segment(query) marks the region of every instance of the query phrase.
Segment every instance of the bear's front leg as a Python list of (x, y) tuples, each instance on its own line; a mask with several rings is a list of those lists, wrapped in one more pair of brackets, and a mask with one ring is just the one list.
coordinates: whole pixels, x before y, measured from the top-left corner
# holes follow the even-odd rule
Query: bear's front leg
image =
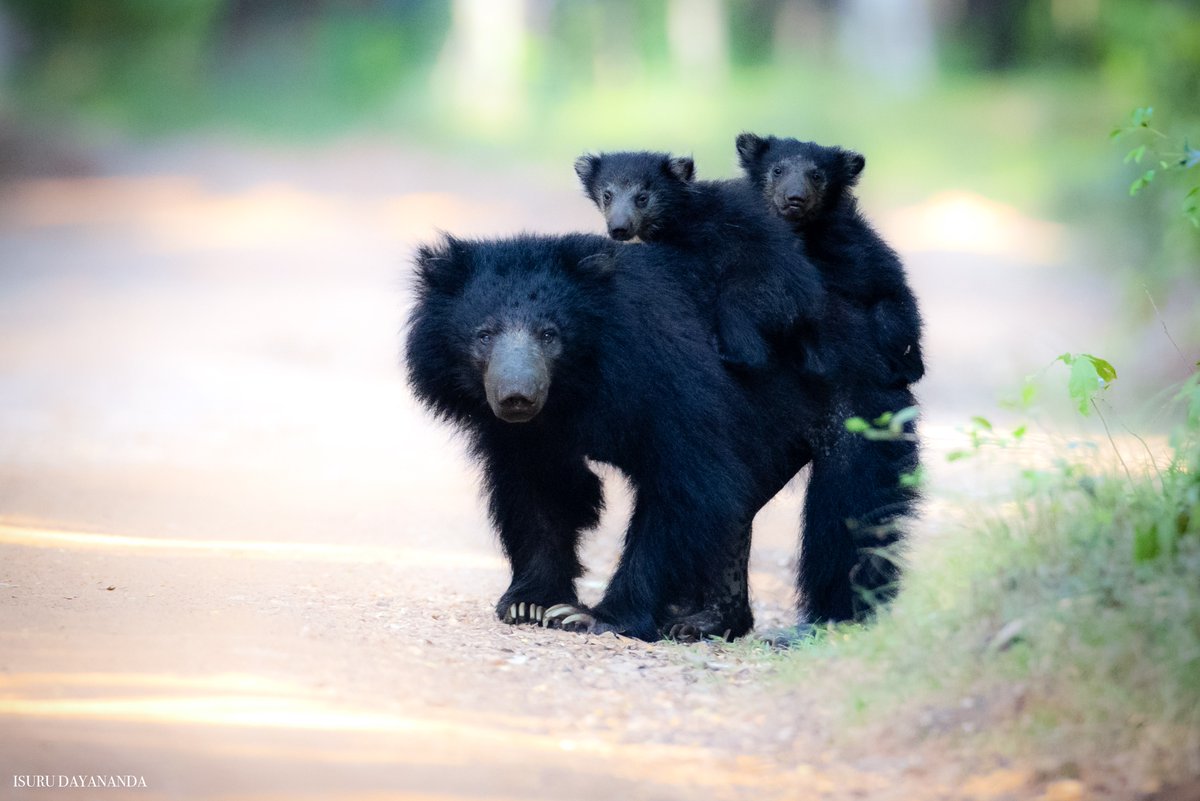
[(511, 584), (496, 605), (497, 618), (509, 624), (543, 623), (545, 610), (559, 604), (577, 604), (575, 581), (583, 572), (576, 552), (581, 532), (596, 525), (603, 506), (602, 483), (581, 458), (568, 461), (538, 441), (506, 440), (486, 445), (484, 478), (489, 497), (489, 512), (512, 570)]

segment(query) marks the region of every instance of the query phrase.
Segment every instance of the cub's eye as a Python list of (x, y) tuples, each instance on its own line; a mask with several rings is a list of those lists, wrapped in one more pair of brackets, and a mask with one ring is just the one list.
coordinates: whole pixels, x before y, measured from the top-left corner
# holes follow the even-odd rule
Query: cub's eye
[(777, 176), (781, 175), (783, 171), (782, 167), (777, 165), (771, 171), (772, 175)]
[(611, 191), (606, 190), (601, 194), (602, 202), (606, 205), (612, 202), (613, 195)]
[(558, 337), (558, 331), (553, 328), (546, 328), (541, 332), (540, 337), (541, 341), (545, 344), (553, 343)]
[(478, 331), (477, 336), (478, 340), (481, 344), (488, 345), (492, 343), (493, 333), (489, 330), (484, 330)]
[(635, 202), (636, 206), (640, 208), (644, 208), (648, 203), (649, 197), (648, 193), (643, 192), (638, 194), (635, 198)]

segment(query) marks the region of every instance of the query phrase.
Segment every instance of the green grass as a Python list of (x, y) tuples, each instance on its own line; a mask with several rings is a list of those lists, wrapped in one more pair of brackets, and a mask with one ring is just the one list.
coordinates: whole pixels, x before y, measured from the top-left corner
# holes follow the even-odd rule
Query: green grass
[(964, 525), (956, 531), (917, 538), (900, 596), (872, 627), (835, 627), (782, 657), (778, 668), (783, 681), (838, 700), (840, 728), (851, 740), (872, 727), (942, 741), (952, 749), (977, 749), (1064, 771), (1115, 770), (1135, 784), (1152, 779), (1167, 781), (1200, 774), (1200, 389), (1194, 375), (1182, 394), (1188, 420), (1173, 437), (1174, 459), (1145, 473), (1098, 472), (1085, 465), (1065, 463), (1052, 472), (1028, 472), (1008, 505), (963, 510)]

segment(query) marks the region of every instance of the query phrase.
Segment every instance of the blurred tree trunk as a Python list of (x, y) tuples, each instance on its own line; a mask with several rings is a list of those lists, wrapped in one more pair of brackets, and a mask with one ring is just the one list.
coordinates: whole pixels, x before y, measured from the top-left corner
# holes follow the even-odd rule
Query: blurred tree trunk
[(839, 44), (843, 61), (903, 90), (916, 90), (933, 80), (936, 65), (933, 20), (929, 0), (843, 0), (837, 5)]
[(998, 71), (1008, 69), (1016, 65), (1021, 55), (1021, 46), (1030, 0), (965, 0), (965, 9), (962, 22), (965, 31), (979, 53), (980, 62), (978, 66), (988, 71)]
[(667, 27), (668, 43), (672, 61), (678, 74), (689, 81), (702, 82), (723, 82), (729, 74), (729, 29), (724, 0), (668, 0), (667, 13)]
[(450, 32), (440, 55), (435, 74), (435, 85), (446, 97), (456, 113), (485, 125), (503, 125), (517, 120), (525, 112), (526, 100), (523, 79), (523, 59), (527, 37), (526, 0), (454, 0)]

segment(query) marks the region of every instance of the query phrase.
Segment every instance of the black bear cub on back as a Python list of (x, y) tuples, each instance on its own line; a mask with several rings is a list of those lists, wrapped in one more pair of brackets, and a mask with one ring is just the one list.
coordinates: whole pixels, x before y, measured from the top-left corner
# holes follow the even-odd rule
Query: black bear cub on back
[[(693, 159), (652, 152), (617, 152), (580, 156), (574, 167), (587, 194), (605, 216), (609, 235), (620, 242), (634, 239), (667, 244), (693, 253), (714, 267), (717, 287), (706, 287), (714, 306), (717, 344), (724, 361), (735, 368), (757, 370), (765, 367), (771, 357), (770, 341), (784, 337), (794, 342), (810, 339), (813, 326), (822, 311), (823, 293), (819, 274), (804, 256), (803, 246), (779, 221), (763, 212), (759, 198), (741, 182), (696, 181)], [(807, 368), (821, 372), (812, 349), (806, 349)]]
[(907, 284), (901, 260), (861, 215), (852, 191), (865, 164), (864, 156), (851, 151), (788, 138), (762, 137), (744, 132), (735, 140), (739, 159), (749, 181), (762, 194), (770, 211), (786, 221), (804, 241), (830, 292), (862, 306), (869, 316), (875, 347), (887, 366), (881, 379), (886, 386), (899, 387), (916, 382), (925, 374), (920, 344), (922, 324), (915, 297)]

